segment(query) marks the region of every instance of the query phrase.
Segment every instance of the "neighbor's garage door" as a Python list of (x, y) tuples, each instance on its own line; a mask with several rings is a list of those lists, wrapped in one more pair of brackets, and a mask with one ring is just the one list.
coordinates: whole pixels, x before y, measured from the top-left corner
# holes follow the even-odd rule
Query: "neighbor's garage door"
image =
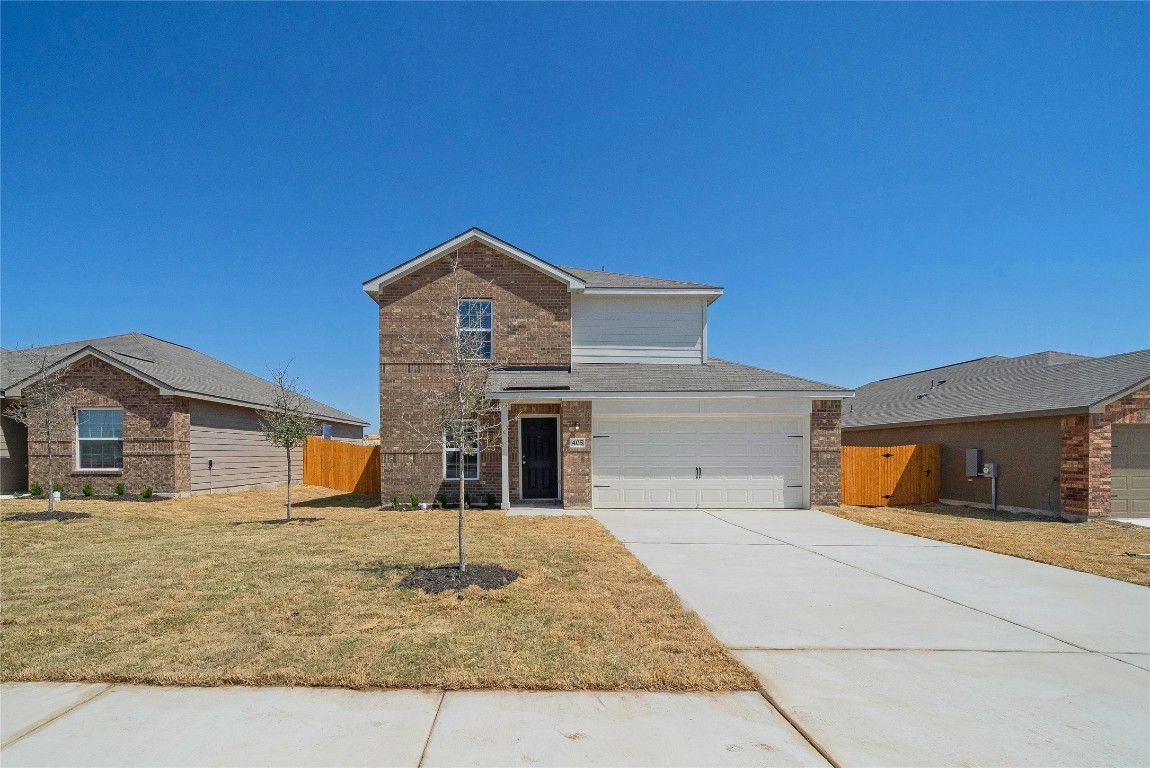
[(1112, 433), (1111, 480), (1112, 484), (1112, 517), (1150, 517), (1150, 425), (1114, 425)]
[(800, 508), (804, 505), (806, 417), (616, 417), (596, 418), (592, 443), (593, 473), (593, 505), (597, 508)]

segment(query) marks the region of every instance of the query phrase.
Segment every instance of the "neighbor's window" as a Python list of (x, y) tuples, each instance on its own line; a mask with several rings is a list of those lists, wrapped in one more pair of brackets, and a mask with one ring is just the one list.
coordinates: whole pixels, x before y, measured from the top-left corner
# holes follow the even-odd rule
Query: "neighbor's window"
[[(454, 422), (444, 438), (445, 454), (445, 479), (452, 480), (459, 480), (460, 464), (462, 458), (465, 480), (478, 480), (478, 476), (477, 423), (474, 419), (461, 422)], [(462, 432), (459, 431), (462, 424)]]
[(332, 425), (325, 423), (322, 426), (322, 439), (327, 440), (332, 440)]
[(123, 469), (123, 412), (118, 409), (79, 409), (77, 413), (77, 437), (78, 469)]
[(460, 348), (461, 356), (468, 359), (490, 360), (492, 356), (492, 302), (488, 300), (463, 300), (459, 301)]

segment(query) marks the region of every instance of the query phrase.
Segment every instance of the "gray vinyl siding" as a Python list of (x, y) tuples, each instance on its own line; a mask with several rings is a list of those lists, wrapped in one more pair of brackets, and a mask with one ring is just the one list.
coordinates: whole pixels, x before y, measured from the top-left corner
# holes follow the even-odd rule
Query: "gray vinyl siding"
[(320, 423), (326, 423), (331, 425), (332, 429), (332, 439), (338, 441), (361, 443), (363, 438), (363, 427), (332, 422), (325, 422), (321, 420)]
[(572, 363), (628, 363), (669, 364), (702, 363), (705, 309), (705, 299), (698, 297), (667, 296), (659, 297), (633, 296), (604, 296), (572, 295)]
[[(265, 440), (260, 428), (258, 413), (253, 409), (192, 400), (190, 407), (191, 492), (196, 493), (211, 490), (238, 490), (262, 486), (281, 485), (286, 482), (287, 462), (284, 449), (273, 446)], [(302, 481), (302, 449), (295, 449), (292, 454), (292, 481)], [(209, 474), (209, 458), (214, 463)]]
[[(0, 416), (0, 493), (24, 492), (28, 489), (27, 466), (27, 432), (23, 425), (6, 416)], [(12, 401), (0, 400), (0, 411)]]

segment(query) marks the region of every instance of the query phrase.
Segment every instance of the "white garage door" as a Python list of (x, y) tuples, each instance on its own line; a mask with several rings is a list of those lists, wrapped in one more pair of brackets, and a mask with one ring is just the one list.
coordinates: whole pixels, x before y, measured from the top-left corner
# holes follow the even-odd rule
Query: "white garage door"
[(800, 508), (804, 505), (806, 417), (732, 417), (596, 418), (592, 443), (593, 475), (593, 505), (597, 508)]

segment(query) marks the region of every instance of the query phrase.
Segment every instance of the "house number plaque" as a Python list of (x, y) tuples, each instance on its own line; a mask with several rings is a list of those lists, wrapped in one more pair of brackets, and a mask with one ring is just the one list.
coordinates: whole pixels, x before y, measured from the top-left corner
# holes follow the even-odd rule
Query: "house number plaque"
[(569, 449), (586, 449), (586, 437), (571, 437), (569, 440)]

